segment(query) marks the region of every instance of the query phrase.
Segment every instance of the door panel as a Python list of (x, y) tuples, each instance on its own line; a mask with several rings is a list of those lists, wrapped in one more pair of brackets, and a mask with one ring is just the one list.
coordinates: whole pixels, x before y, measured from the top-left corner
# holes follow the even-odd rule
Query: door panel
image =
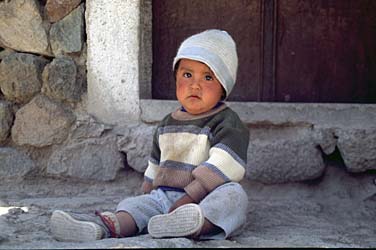
[(278, 2), (278, 29), (276, 77), (276, 94), (275, 101), (292, 102), (375, 102), (376, 93), (375, 86), (376, 30), (375, 16), (376, 12), (376, 1), (329, 1), (286, 0)]

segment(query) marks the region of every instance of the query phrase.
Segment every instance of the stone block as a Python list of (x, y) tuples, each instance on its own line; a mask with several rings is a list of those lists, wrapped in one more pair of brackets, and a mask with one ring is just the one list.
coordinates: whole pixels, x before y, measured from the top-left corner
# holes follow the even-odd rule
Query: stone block
[(77, 67), (75, 63), (71, 58), (67, 57), (62, 57), (60, 58), (56, 58), (49, 64), (45, 67), (42, 75), (43, 77), (43, 82), (42, 93), (54, 99), (62, 101), (72, 102), (76, 102), (80, 101), (81, 93), (83, 92), (81, 82), (77, 80), (77, 73), (78, 75)]
[(67, 15), (75, 8), (80, 4), (81, 0), (47, 0), (45, 7), (45, 10), (49, 21), (51, 22), (55, 22), (60, 20)]
[(109, 131), (112, 130), (113, 126), (101, 123), (97, 121), (92, 117), (91, 116), (87, 116), (76, 120), (75, 124), (72, 126), (70, 138), (74, 140), (86, 139), (91, 138), (97, 138), (101, 137), (104, 133)]
[(4, 101), (0, 101), (0, 143), (1, 143), (7, 139), (10, 133), (12, 124), (13, 122), (14, 116), (12, 108), (11, 103)]
[(28, 145), (38, 147), (42, 147), (62, 143), (67, 137), (71, 126), (75, 120), (75, 116), (72, 111), (68, 109), (60, 103), (54, 101), (47, 97), (42, 95), (38, 95), (29, 103), (24, 106), (16, 112), (14, 124), (12, 128), (12, 140), (18, 145)]
[(33, 161), (25, 154), (13, 148), (9, 147), (0, 147), (0, 180), (14, 180), (18, 179), (19, 180), (23, 178), (28, 174), (34, 169), (35, 169), (35, 165)]
[(246, 173), (247, 179), (254, 180), (269, 184), (274, 183), (282, 183), (300, 181), (317, 178), (323, 174), (325, 167), (322, 156), (315, 139), (315, 132), (309, 127), (277, 127), (268, 128), (264, 127), (250, 129), (251, 133), (250, 144), (248, 150), (248, 159)]
[(109, 181), (115, 179), (117, 174), (118, 170), (124, 167), (124, 156), (117, 150), (116, 139), (114, 135), (101, 138), (92, 138), (77, 142), (73, 141), (69, 144), (64, 146), (62, 149), (54, 151), (48, 162), (47, 173), (50, 175), (75, 178), (89, 180)]
[(367, 170), (376, 170), (376, 127), (372, 128), (346, 128), (336, 130), (336, 134), (338, 138), (337, 146), (340, 152), (345, 164), (347, 168), (350, 172), (363, 172)]
[(48, 38), (46, 30), (43, 24), (43, 20), (40, 11), (39, 1), (33, 0), (13, 0), (11, 1), (0, 1), (0, 44), (3, 44), (6, 48), (11, 48), (18, 51), (29, 52), (46, 55), (50, 55)]
[(156, 127), (148, 125), (138, 125), (136, 126), (130, 126), (125, 130), (123, 132), (121, 136), (119, 136), (118, 145), (119, 151), (126, 153), (127, 157), (127, 161), (129, 166), (138, 172), (142, 173), (147, 169), (148, 162), (152, 148), (152, 142), (154, 131)]
[(36, 94), (40, 92), (42, 85), (42, 74), (44, 67), (48, 62), (48, 60), (31, 54), (23, 53), (13, 53), (3, 59), (0, 64), (0, 87), (2, 92), (7, 100), (13, 101), (19, 103), (25, 103), (31, 100)]
[(50, 33), (50, 41), (53, 53), (57, 56), (62, 54), (79, 52), (82, 50), (84, 35), (84, 8), (82, 4), (74, 10), (68, 15), (61, 20), (55, 23), (51, 26)]

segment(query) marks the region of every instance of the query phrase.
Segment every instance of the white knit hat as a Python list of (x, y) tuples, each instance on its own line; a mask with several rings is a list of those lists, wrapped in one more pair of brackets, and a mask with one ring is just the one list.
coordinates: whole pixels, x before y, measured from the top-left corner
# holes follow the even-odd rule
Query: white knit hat
[(179, 48), (176, 56), (173, 62), (173, 71), (177, 63), (181, 59), (187, 59), (196, 60), (205, 63), (213, 72), (226, 91), (226, 98), (228, 97), (235, 84), (238, 64), (238, 59), (235, 42), (232, 38), (226, 31), (215, 29), (210, 29), (189, 37), (183, 41)]

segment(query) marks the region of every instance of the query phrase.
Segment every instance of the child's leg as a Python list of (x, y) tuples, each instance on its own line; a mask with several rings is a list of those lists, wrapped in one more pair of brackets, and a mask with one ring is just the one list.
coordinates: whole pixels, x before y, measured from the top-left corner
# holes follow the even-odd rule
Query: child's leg
[(159, 189), (156, 190), (153, 190), (150, 194), (142, 195), (134, 197), (130, 197), (125, 199), (119, 203), (116, 210), (116, 214), (119, 220), (122, 235), (126, 236), (130, 236), (136, 234), (146, 232), (147, 226), (149, 221), (153, 216), (162, 214), (166, 213), (171, 205), (185, 193), (173, 192), (165, 192)]
[(138, 228), (135, 221), (131, 215), (130, 214), (126, 212), (121, 211), (116, 213), (116, 216), (119, 222), (120, 226), (120, 233), (122, 237), (127, 237), (136, 235), (138, 232)]
[(210, 193), (200, 202), (200, 206), (206, 219), (211, 224), (207, 224), (207, 228), (204, 226), (200, 233), (200, 239), (224, 239), (237, 232), (246, 221), (248, 209), (248, 197), (241, 185), (235, 182), (231, 182), (219, 186)]
[(203, 225), (201, 229), (198, 233), (200, 234), (198, 235), (204, 235), (215, 234), (220, 233), (222, 229), (219, 227), (210, 222), (206, 217)]

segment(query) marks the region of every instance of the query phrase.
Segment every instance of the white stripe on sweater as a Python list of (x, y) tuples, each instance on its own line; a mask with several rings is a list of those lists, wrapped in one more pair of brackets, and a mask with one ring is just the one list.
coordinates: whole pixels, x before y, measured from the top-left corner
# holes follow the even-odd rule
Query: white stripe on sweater
[(169, 133), (163, 134), (159, 136), (159, 144), (161, 152), (160, 162), (169, 161), (175, 161), (189, 164), (194, 165), (198, 165), (208, 159), (209, 153), (209, 149), (210, 145), (208, 139), (208, 135), (204, 134), (195, 134), (185, 132), (181, 133)]
[(227, 152), (224, 150), (220, 148), (212, 147), (209, 152), (210, 158), (206, 161), (210, 164), (215, 166), (226, 176), (231, 180), (234, 181), (239, 181), (244, 177), (245, 171), (244, 167), (237, 161)]

